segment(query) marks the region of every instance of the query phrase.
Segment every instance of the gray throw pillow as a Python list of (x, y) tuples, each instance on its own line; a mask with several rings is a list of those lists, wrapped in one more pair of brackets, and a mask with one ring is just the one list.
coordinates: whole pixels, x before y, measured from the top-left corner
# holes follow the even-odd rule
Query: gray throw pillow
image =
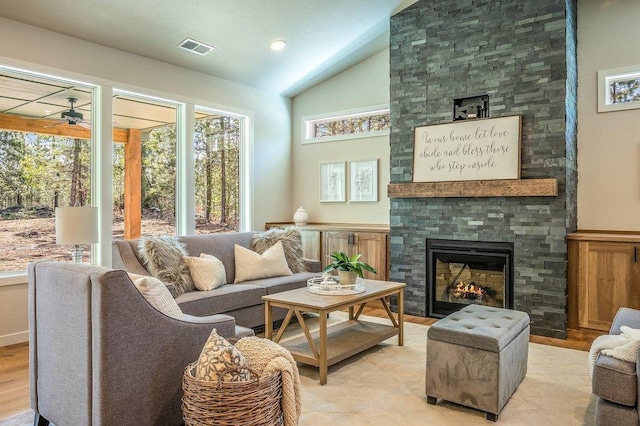
[(143, 260), (148, 271), (155, 277), (161, 280), (168, 287), (174, 298), (186, 292), (194, 291), (195, 287), (187, 265), (183, 258), (188, 255), (183, 246), (175, 237), (167, 236), (151, 237), (144, 237), (140, 240), (138, 248), (140, 255)]
[(253, 250), (260, 254), (262, 254), (279, 241), (282, 243), (287, 263), (292, 273), (306, 272), (306, 266), (304, 258), (301, 233), (296, 229), (286, 229), (286, 230), (274, 228), (263, 233), (254, 235), (251, 242)]

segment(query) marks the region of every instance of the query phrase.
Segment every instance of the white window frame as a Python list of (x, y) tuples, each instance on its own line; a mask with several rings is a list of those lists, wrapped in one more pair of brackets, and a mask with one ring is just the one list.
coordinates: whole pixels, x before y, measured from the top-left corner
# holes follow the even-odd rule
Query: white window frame
[[(254, 134), (253, 122), (254, 118), (253, 112), (214, 104), (209, 102), (156, 91), (150, 89), (118, 83), (115, 89), (110, 81), (43, 67), (32, 64), (22, 64), (14, 65), (11, 60), (0, 57), (0, 68), (33, 76), (40, 76), (85, 85), (92, 88), (92, 206), (99, 206), (99, 215), (101, 242), (92, 245), (91, 263), (99, 265), (111, 266), (112, 216), (112, 166), (113, 92), (145, 99), (152, 99), (176, 105), (177, 115), (176, 204), (180, 203), (181, 209), (176, 208), (177, 235), (195, 235), (195, 206), (193, 168), (193, 137), (195, 117), (195, 107), (212, 110), (242, 118), (240, 158), (241, 188), (240, 231), (249, 231), (252, 220), (252, 209), (251, 200), (253, 184), (250, 163), (252, 155)], [(0, 286), (23, 284), (27, 282), (27, 271), (0, 272)]]
[[(26, 78), (35, 77), (39, 77), (58, 82), (63, 82), (81, 86), (90, 91), (91, 95), (92, 112), (91, 119), (91, 134), (90, 143), (91, 149), (90, 160), (91, 202), (90, 206), (99, 206), (100, 189), (104, 190), (101, 184), (101, 164), (98, 163), (100, 149), (102, 145), (102, 138), (97, 134), (102, 130), (102, 126), (96, 114), (100, 109), (101, 86), (97, 84), (75, 78), (70, 78), (52, 73), (44, 72), (34, 69), (13, 66), (9, 64), (0, 63), (0, 70), (20, 75), (24, 75)], [(26, 279), (27, 275), (26, 271), (5, 271), (0, 273), (0, 286), (26, 283)], [(111, 252), (110, 249), (106, 251), (100, 243), (91, 244), (90, 258), (91, 264), (97, 264), (102, 258), (102, 253), (108, 252), (109, 257)], [(112, 131), (110, 126), (109, 131), (109, 139)], [(109, 188), (107, 193), (111, 194), (111, 189)]]
[(340, 119), (355, 118), (364, 116), (379, 115), (389, 113), (390, 109), (388, 104), (382, 104), (354, 109), (306, 116), (302, 116), (302, 133), (301, 138), (302, 144), (307, 144), (356, 139), (389, 135), (389, 130), (383, 130), (355, 133), (343, 135), (337, 135), (321, 137), (312, 137), (314, 124), (318, 122), (340, 120)]
[[(240, 179), (239, 198), (240, 205), (239, 208), (239, 231), (250, 231), (251, 215), (251, 198), (248, 190), (251, 186), (251, 173), (248, 164), (251, 147), (250, 139), (251, 131), (250, 123), (251, 117), (247, 115), (210, 107), (199, 105), (195, 105), (195, 112), (215, 114), (220, 114), (238, 119), (240, 132), (239, 151), (239, 175)], [(194, 229), (193, 234), (197, 233), (195, 227), (195, 174), (193, 180), (193, 204)], [(194, 174), (195, 164), (192, 164), (192, 169), (191, 173)], [(192, 151), (194, 137), (192, 137)], [(195, 122), (195, 113), (193, 122)]]
[(608, 112), (624, 110), (636, 109), (640, 108), (640, 100), (616, 104), (612, 103), (610, 93), (609, 87), (613, 82), (632, 78), (636, 78), (640, 79), (640, 65), (636, 65), (632, 66), (598, 71), (598, 112)]

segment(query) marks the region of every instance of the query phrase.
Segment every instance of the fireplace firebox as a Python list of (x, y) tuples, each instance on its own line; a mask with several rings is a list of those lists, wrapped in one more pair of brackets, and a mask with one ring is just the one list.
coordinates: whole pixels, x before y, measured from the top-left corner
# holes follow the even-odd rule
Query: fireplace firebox
[(427, 311), (429, 317), (442, 318), (470, 304), (476, 304), (504, 308), (513, 308), (513, 243), (427, 239), (427, 296), (428, 304)]

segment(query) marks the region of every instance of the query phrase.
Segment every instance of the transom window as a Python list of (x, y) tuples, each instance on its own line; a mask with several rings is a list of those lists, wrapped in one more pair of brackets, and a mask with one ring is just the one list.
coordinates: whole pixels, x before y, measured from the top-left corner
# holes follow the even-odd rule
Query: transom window
[(346, 139), (377, 136), (388, 134), (390, 127), (390, 113), (389, 109), (378, 106), (357, 110), (334, 113), (315, 116), (303, 117), (303, 143), (310, 143), (330, 141), (341, 139)]

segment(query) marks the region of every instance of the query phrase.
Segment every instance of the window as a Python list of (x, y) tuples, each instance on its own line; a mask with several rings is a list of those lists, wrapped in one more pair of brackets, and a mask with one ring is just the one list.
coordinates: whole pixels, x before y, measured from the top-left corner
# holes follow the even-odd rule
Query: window
[(598, 76), (599, 89), (598, 96), (598, 111), (603, 112), (632, 109), (640, 108), (640, 65), (637, 66), (599, 71)]
[[(76, 82), (0, 68), (0, 274), (24, 271), (29, 262), (40, 259), (71, 261), (70, 247), (56, 245), (55, 232), (55, 208), (65, 206), (82, 206), (91, 204), (91, 127), (90, 122), (93, 92), (92, 86)], [(89, 258), (85, 252), (85, 262)]]
[(242, 118), (236, 117), (198, 107), (196, 111), (196, 119), (194, 143), (196, 191), (196, 233), (229, 232), (239, 230), (240, 213), (240, 139), (242, 124)]
[(146, 236), (153, 235), (176, 235), (176, 229), (176, 123), (176, 106), (159, 100), (115, 91), (113, 103), (113, 126), (120, 131), (116, 134), (124, 133), (122, 140), (116, 140), (114, 145), (113, 186), (114, 215), (113, 238), (137, 238), (139, 233)]
[(313, 143), (338, 140), (387, 135), (390, 128), (390, 113), (388, 108), (383, 106), (373, 107), (322, 115), (303, 117), (303, 143)]
[[(106, 87), (102, 92), (99, 86), (0, 66), (0, 282), (7, 283), (7, 275), (23, 275), (28, 263), (39, 258), (71, 261), (70, 247), (55, 245), (55, 206), (84, 205), (96, 204), (104, 215), (113, 208), (113, 238), (137, 238), (141, 235), (176, 234), (176, 222), (181, 233), (235, 231), (250, 224), (250, 193), (248, 168), (249, 137), (251, 121), (248, 116), (199, 108), (195, 115), (197, 121), (186, 126), (186, 118), (194, 114), (194, 105)], [(112, 169), (101, 176), (91, 174), (102, 169), (104, 149), (92, 128), (91, 117), (101, 118), (101, 104), (94, 104), (98, 92), (113, 94), (113, 142)], [(112, 206), (100, 205), (92, 190), (103, 190), (108, 184), (113, 188)], [(202, 161), (207, 154), (199, 151), (197, 139), (208, 141), (210, 164)], [(102, 239), (96, 248), (109, 250), (109, 237)], [(198, 213), (197, 229), (184, 217), (194, 219)], [(93, 260), (101, 261), (101, 251), (97, 250)], [(84, 262), (90, 261), (85, 252)], [(212, 173), (207, 176), (207, 166)]]

